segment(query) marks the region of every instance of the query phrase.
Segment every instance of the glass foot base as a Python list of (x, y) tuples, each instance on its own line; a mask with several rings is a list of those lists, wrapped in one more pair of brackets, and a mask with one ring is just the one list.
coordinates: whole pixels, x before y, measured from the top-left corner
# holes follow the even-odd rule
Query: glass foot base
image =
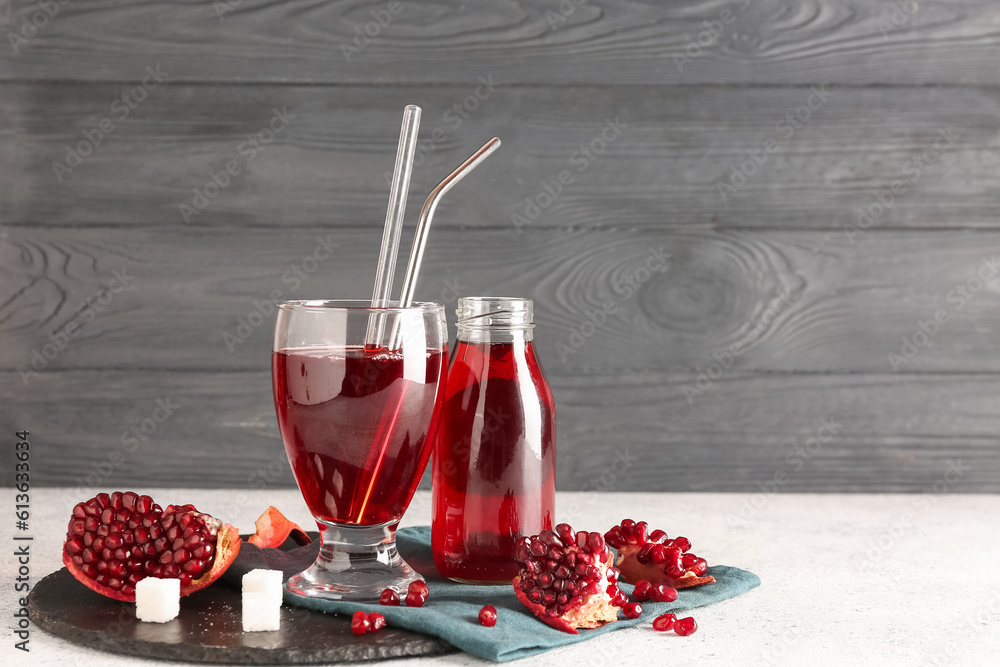
[(411, 568), (398, 554), (395, 542), (395, 523), (372, 526), (339, 525), (317, 520), (320, 528), (321, 546), (317, 559), (311, 567), (289, 579), (287, 585), (288, 592), (306, 597), (365, 602), (376, 602), (384, 589), (391, 588), (404, 597), (409, 584), (414, 581), (423, 581), (423, 577)]

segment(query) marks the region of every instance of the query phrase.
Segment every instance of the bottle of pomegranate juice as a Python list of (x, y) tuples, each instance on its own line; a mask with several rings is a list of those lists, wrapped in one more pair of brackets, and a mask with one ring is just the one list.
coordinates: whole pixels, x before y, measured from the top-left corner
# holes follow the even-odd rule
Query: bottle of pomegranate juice
[(464, 583), (509, 583), (520, 567), (512, 558), (518, 539), (552, 527), (555, 497), (556, 429), (553, 397), (533, 347), (533, 305), (530, 299), (498, 297), (464, 297), (458, 303), (457, 341), (447, 380), (444, 405), (433, 457), (433, 506), (432, 544), (435, 563), (442, 575)]

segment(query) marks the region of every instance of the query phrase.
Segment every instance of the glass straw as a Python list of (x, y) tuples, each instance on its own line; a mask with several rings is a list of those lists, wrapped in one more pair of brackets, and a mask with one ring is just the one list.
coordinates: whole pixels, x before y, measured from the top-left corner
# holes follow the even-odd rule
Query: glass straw
[[(373, 308), (388, 307), (398, 252), (409, 185), (420, 122), (421, 108), (415, 105), (407, 105), (404, 110), (397, 152), (386, 215), (382, 242), (371, 304)], [(384, 329), (384, 317), (380, 315), (370, 318), (365, 340), (366, 347), (377, 346), (381, 340)]]
[[(443, 196), (463, 178), (473, 170), (501, 145), (500, 138), (494, 137), (485, 144), (436, 186), (427, 198), (421, 210), (404, 278), (398, 305), (402, 308), (409, 307), (412, 302), (416, 286), (417, 277), (419, 272), (431, 224), (436, 208)], [(398, 349), (398, 323), (395, 323), (390, 338), (389, 350)]]
[[(444, 194), (475, 168), (501, 145), (499, 138), (494, 137), (457, 168), (435, 187), (427, 198), (422, 208), (416, 229), (398, 306), (403, 309), (411, 305), (416, 283), (433, 216), (437, 206)], [(404, 382), (402, 388), (393, 420), (380, 444), (380, 450), (370, 477), (370, 482), (363, 498), (358, 516), (362, 516), (372, 493), (374, 482), (377, 478), (395, 425), (395, 419), (403, 402), (408, 382)], [(388, 347), (389, 350), (397, 350), (400, 346), (400, 321), (398, 316), (394, 319)]]

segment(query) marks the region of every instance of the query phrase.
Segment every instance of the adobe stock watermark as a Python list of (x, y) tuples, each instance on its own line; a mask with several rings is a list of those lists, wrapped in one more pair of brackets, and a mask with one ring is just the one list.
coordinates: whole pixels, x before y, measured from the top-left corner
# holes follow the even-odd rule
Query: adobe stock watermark
[(737, 165), (733, 165), (727, 181), (720, 180), (715, 183), (723, 202), (727, 202), (729, 198), (743, 188), (751, 177), (768, 162), (769, 157), (782, 149), (782, 142), (788, 142), (812, 117), (813, 113), (819, 111), (835, 93), (825, 90), (825, 83), (817, 87), (811, 86), (809, 95), (804, 104), (789, 112), (776, 122), (774, 129), (781, 141), (773, 135), (766, 138), (759, 147), (746, 149), (748, 157)]
[[(727, 7), (721, 10), (717, 18), (711, 20), (707, 19), (702, 22), (703, 28), (693, 39), (687, 33), (683, 37), (688, 41), (683, 51), (672, 53), (673, 62), (679, 73), (683, 73), (685, 68), (703, 55), (706, 49), (716, 45), (720, 40), (727, 26), (731, 25), (735, 20), (736, 16), (732, 10)], [(730, 4), (734, 4), (741, 12), (750, 5), (750, 0), (728, 0)]]
[(795, 445), (785, 454), (783, 467), (775, 471), (771, 478), (757, 483), (760, 492), (755, 492), (743, 501), (737, 513), (730, 513), (727, 517), (727, 524), (731, 527), (745, 525), (767, 505), (771, 497), (787, 484), (792, 477), (820, 454), (824, 445), (832, 441), (840, 432), (842, 425), (836, 422), (836, 417), (823, 417), (814, 434), (801, 443)]
[(993, 588), (987, 603), (971, 614), (963, 614), (947, 623), (942, 623), (940, 627), (948, 627), (950, 640), (940, 649), (940, 654), (936, 655), (924, 656), (927, 665), (950, 665), (963, 664), (955, 659), (961, 653), (961, 649), (969, 649), (971, 645), (969, 640), (977, 637), (995, 625), (1000, 615), (1000, 590)]
[(557, 11), (547, 10), (545, 16), (551, 30), (556, 31), (561, 24), (566, 22), (577, 10), (580, 7), (587, 4), (588, 0), (561, 0), (557, 7)]
[(880, 17), (877, 24), (884, 41), (888, 40), (889, 35), (904, 28), (908, 25), (919, 9), (919, 4), (918, 0), (904, 0), (901, 2), (896, 2), (891, 5), (891, 11), (887, 17)]
[(618, 115), (612, 120), (607, 118), (599, 134), (588, 142), (579, 144), (579, 149), (573, 152), (568, 159), (569, 165), (576, 168), (576, 175), (569, 168), (561, 170), (550, 182), (543, 178), (540, 184), (540, 191), (533, 197), (529, 197), (524, 200), (524, 209), (511, 214), (511, 220), (519, 234), (523, 232), (523, 227), (530, 225), (561, 196), (565, 188), (574, 183), (578, 174), (586, 172), (590, 167), (622, 134), (630, 125), (621, 121)]
[(15, 56), (20, 55), (21, 49), (25, 46), (53, 19), (58, 15), (62, 7), (68, 4), (72, 0), (41, 0), (36, 3), (36, 8), (22, 17), (21, 25), (14, 31), (8, 31), (7, 36)]
[(710, 363), (704, 370), (698, 369), (698, 374), (694, 384), (684, 384), (682, 390), (689, 404), (693, 404), (695, 399), (710, 389), (712, 385), (728, 371), (736, 360), (744, 354), (749, 346), (767, 332), (778, 316), (793, 305), (799, 299), (799, 295), (786, 290), (773, 299), (759, 316), (745, 323), (738, 333), (739, 340), (731, 344), (726, 351), (713, 353), (714, 362)]
[(600, 494), (614, 490), (622, 479), (626, 478), (630, 471), (639, 462), (639, 457), (632, 455), (630, 449), (618, 447), (615, 451), (608, 464), (598, 473), (585, 482), (579, 490), (582, 494), (574, 496), (572, 502), (560, 507), (560, 512), (569, 520), (575, 521), (590, 514), (589, 508), (595, 503), (601, 502)]
[(923, 514), (939, 503), (942, 496), (950, 491), (952, 487), (961, 482), (972, 467), (964, 464), (962, 459), (947, 461), (947, 467), (942, 476), (930, 486), (923, 489), (920, 495), (913, 497), (912, 504), (914, 512), (904, 512), (887, 526), (877, 538), (868, 540), (864, 557), (857, 562), (856, 567), (858, 572), (871, 572), (880, 561), (893, 549), (895, 545), (917, 522), (917, 514)]
[(351, 43), (341, 42), (341, 51), (347, 63), (351, 63), (353, 59), (362, 53), (377, 37), (381, 35), (383, 30), (389, 26), (393, 19), (403, 8), (403, 3), (399, 0), (391, 0), (382, 8), (375, 8), (370, 11), (373, 20), (354, 26), (354, 37)]
[(576, 353), (601, 329), (608, 323), (609, 317), (618, 313), (620, 306), (631, 299), (638, 291), (640, 287), (651, 279), (654, 273), (667, 271), (668, 265), (667, 260), (671, 255), (664, 252), (662, 245), (657, 248), (650, 248), (649, 253), (643, 264), (625, 273), (613, 282), (612, 289), (619, 296), (606, 299), (599, 308), (585, 311), (586, 317), (577, 325), (570, 327), (567, 343), (558, 342), (555, 349), (562, 363), (566, 363), (570, 356)]
[[(431, 130), (428, 137), (418, 141), (414, 153), (413, 166), (418, 167), (445, 142), (451, 132), (457, 131), (480, 107), (482, 103), (489, 99), (501, 83), (494, 78), (494, 74), (490, 73), (484, 77), (480, 75), (477, 79), (479, 84), (472, 93), (450, 107), (441, 115), (441, 124)], [(391, 185), (392, 175), (391, 171), (384, 171), (384, 177), (387, 185)]]
[(82, 499), (92, 497), (94, 491), (105, 487), (113, 474), (125, 464), (129, 455), (135, 454), (141, 446), (149, 441), (162, 424), (172, 417), (181, 404), (174, 402), (170, 396), (155, 398), (154, 406), (146, 416), (120, 435), (120, 448), (112, 450), (106, 458), (91, 462), (90, 468), (81, 471), (74, 479), (76, 486), (65, 489), (61, 496), (61, 501), (73, 505)]
[(134, 110), (161, 84), (165, 82), (170, 73), (160, 71), (160, 64), (154, 66), (147, 66), (141, 83), (124, 92), (111, 103), (110, 108), (111, 116), (105, 116), (91, 128), (82, 131), (82, 138), (75, 146), (67, 145), (64, 162), (53, 161), (51, 166), (59, 183), (76, 168), (82, 164), (104, 141), (108, 137), (116, 131), (118, 124), (126, 121)]
[(932, 145), (904, 163), (901, 174), (904, 178), (895, 179), (888, 189), (877, 191), (874, 196), (875, 200), (866, 206), (859, 206), (856, 212), (856, 224), (845, 224), (843, 228), (848, 239), (852, 244), (856, 243), (856, 238), (862, 235), (870, 228), (880, 223), (882, 218), (893, 206), (898, 198), (907, 193), (910, 186), (919, 182), (926, 168), (936, 163), (942, 154), (955, 145), (957, 140), (950, 127), (937, 129), (938, 137)]
[(241, 315), (237, 319), (237, 323), (232, 332), (222, 331), (222, 337), (230, 354), (235, 353), (238, 347), (244, 343), (276, 312), (277, 304), (296, 292), (322, 264), (334, 256), (334, 251), (339, 245), (333, 242), (334, 235), (330, 234), (325, 237), (317, 237), (315, 246), (301, 261), (289, 267), (282, 275), (281, 282), (289, 288), (289, 293), (280, 288), (272, 290), (268, 299), (252, 299), (253, 307), (245, 317)]
[(1000, 271), (1000, 261), (995, 254), (991, 260), (983, 257), (977, 270), (964, 281), (957, 284), (946, 296), (946, 301), (951, 307), (947, 309), (942, 308), (935, 311), (934, 316), (925, 320), (918, 320), (915, 330), (908, 336), (903, 336), (899, 352), (887, 352), (887, 358), (893, 370), (897, 372), (916, 357), (922, 348), (931, 347), (934, 339), (951, 319), (988, 284), (995, 279)]
[(245, 140), (237, 144), (236, 151), (242, 161), (235, 159), (228, 160), (223, 168), (216, 172), (210, 172), (210, 177), (203, 186), (193, 188), (193, 195), (190, 205), (183, 202), (178, 205), (179, 211), (185, 223), (190, 223), (192, 219), (208, 208), (213, 200), (232, 183), (234, 178), (241, 173), (266, 149), (297, 115), (292, 113), (285, 107), (282, 111), (277, 108), (272, 109), (273, 114), (266, 127), (252, 134), (247, 135)]
[(130, 287), (135, 278), (125, 267), (119, 270), (113, 270), (104, 288), (80, 303), (75, 313), (65, 324), (48, 334), (49, 342), (33, 349), (29, 365), (18, 365), (17, 369), (22, 382), (27, 387), (31, 378), (38, 375), (67, 348), (70, 342), (80, 334), (84, 326), (92, 321), (110, 305), (116, 296)]

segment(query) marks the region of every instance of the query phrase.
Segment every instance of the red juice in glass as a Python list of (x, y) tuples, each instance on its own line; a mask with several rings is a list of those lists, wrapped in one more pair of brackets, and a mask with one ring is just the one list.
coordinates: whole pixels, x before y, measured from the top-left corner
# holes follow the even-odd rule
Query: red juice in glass
[(275, 350), (271, 362), (277, 418), (291, 467), (306, 502), (314, 517), (330, 522), (366, 526), (398, 521), (407, 507), (430, 456), (441, 396), (436, 387), (443, 378), (446, 350), (428, 350), (424, 358), (360, 346), (315, 347)]
[(512, 556), (518, 539), (552, 527), (555, 496), (555, 413), (553, 397), (534, 351), (530, 299), (462, 298), (459, 305), (458, 339), (450, 368), (433, 463), (433, 506), (432, 548), (436, 566), (443, 575), (459, 581), (480, 583), (509, 582), (519, 569)]

